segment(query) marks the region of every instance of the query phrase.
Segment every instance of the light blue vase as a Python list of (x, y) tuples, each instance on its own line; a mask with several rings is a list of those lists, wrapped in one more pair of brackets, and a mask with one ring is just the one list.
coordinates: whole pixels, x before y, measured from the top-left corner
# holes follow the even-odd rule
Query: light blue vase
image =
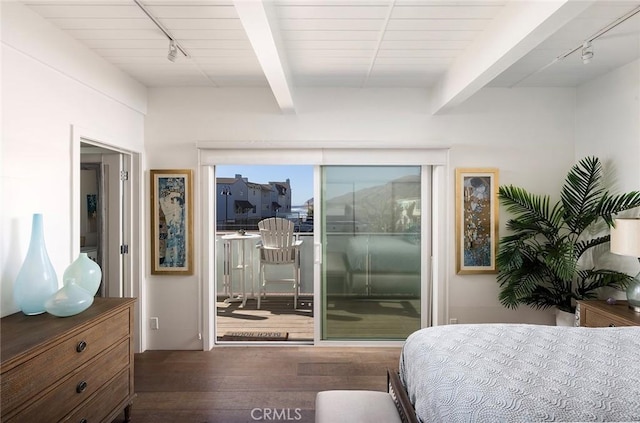
[(102, 273), (99, 265), (88, 257), (87, 253), (80, 253), (77, 259), (67, 267), (63, 275), (63, 282), (73, 278), (76, 284), (89, 292), (93, 296), (95, 296), (99, 288), (102, 277)]
[(45, 301), (45, 308), (48, 313), (58, 317), (66, 317), (78, 314), (82, 312), (91, 306), (94, 300), (94, 296), (78, 285), (73, 278), (64, 280), (64, 286)]
[(50, 296), (58, 290), (58, 283), (57, 276), (49, 258), (44, 241), (43, 218), (42, 214), (33, 214), (31, 238), (27, 254), (14, 282), (14, 301), (23, 313), (27, 315), (36, 315), (45, 312), (44, 303)]

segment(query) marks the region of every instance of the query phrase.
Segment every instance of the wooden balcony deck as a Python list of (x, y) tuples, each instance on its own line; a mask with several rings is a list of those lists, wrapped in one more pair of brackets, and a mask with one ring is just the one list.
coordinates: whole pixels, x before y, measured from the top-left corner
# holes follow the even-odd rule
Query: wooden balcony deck
[[(330, 339), (357, 340), (379, 340), (402, 339), (420, 327), (420, 299), (397, 297), (332, 297), (327, 304), (327, 319), (325, 333)], [(224, 297), (218, 297), (217, 308), (217, 341), (227, 341), (222, 336), (234, 332), (288, 332), (288, 341), (313, 343), (314, 333), (313, 297), (305, 294), (299, 298), (298, 308), (293, 310), (293, 297), (289, 294), (269, 294), (262, 302), (262, 308), (258, 311), (256, 299), (248, 299), (245, 308), (240, 308), (240, 302), (224, 303)]]
[(288, 341), (303, 342), (313, 342), (314, 332), (313, 307), (312, 296), (304, 295), (299, 297), (297, 310), (293, 308), (293, 298), (291, 294), (282, 295), (270, 294), (261, 301), (261, 309), (257, 310), (257, 303), (255, 299), (249, 298), (244, 308), (240, 308), (241, 302), (224, 303), (224, 297), (219, 297), (217, 303), (217, 338), (220, 342), (222, 337), (225, 333), (238, 332), (288, 332)]

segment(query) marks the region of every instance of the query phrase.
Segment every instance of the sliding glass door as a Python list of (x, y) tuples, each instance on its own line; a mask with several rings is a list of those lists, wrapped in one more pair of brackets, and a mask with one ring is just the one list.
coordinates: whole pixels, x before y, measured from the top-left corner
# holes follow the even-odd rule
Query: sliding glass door
[(322, 340), (400, 340), (421, 327), (421, 226), (423, 206), (420, 166), (322, 166), (321, 171), (321, 214), (322, 260), (321, 272)]

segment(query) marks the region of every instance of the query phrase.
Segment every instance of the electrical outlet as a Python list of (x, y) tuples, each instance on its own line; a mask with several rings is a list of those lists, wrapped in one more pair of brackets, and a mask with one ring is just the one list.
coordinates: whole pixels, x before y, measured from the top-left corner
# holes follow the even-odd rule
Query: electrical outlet
[(456, 318), (450, 318), (449, 320), (449, 324), (458, 324), (458, 319)]
[(152, 330), (158, 330), (159, 328), (159, 321), (158, 317), (154, 317), (150, 318), (150, 325)]

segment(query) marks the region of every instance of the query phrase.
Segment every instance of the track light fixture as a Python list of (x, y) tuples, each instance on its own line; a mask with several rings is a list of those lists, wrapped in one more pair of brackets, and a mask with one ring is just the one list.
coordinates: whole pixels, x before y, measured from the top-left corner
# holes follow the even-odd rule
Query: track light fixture
[(178, 50), (176, 42), (174, 40), (170, 40), (169, 49), (167, 57), (168, 61), (175, 62), (177, 57)]
[(179, 51), (184, 57), (189, 58), (190, 56), (184, 48), (177, 42), (173, 36), (146, 8), (141, 2), (140, 0), (133, 0), (138, 7), (142, 10), (170, 42), (169, 48), (167, 59), (172, 62), (176, 62), (177, 57)]
[(586, 41), (583, 45), (581, 55), (581, 57), (584, 65), (590, 63), (594, 55), (593, 48), (593, 47), (590, 41)]

